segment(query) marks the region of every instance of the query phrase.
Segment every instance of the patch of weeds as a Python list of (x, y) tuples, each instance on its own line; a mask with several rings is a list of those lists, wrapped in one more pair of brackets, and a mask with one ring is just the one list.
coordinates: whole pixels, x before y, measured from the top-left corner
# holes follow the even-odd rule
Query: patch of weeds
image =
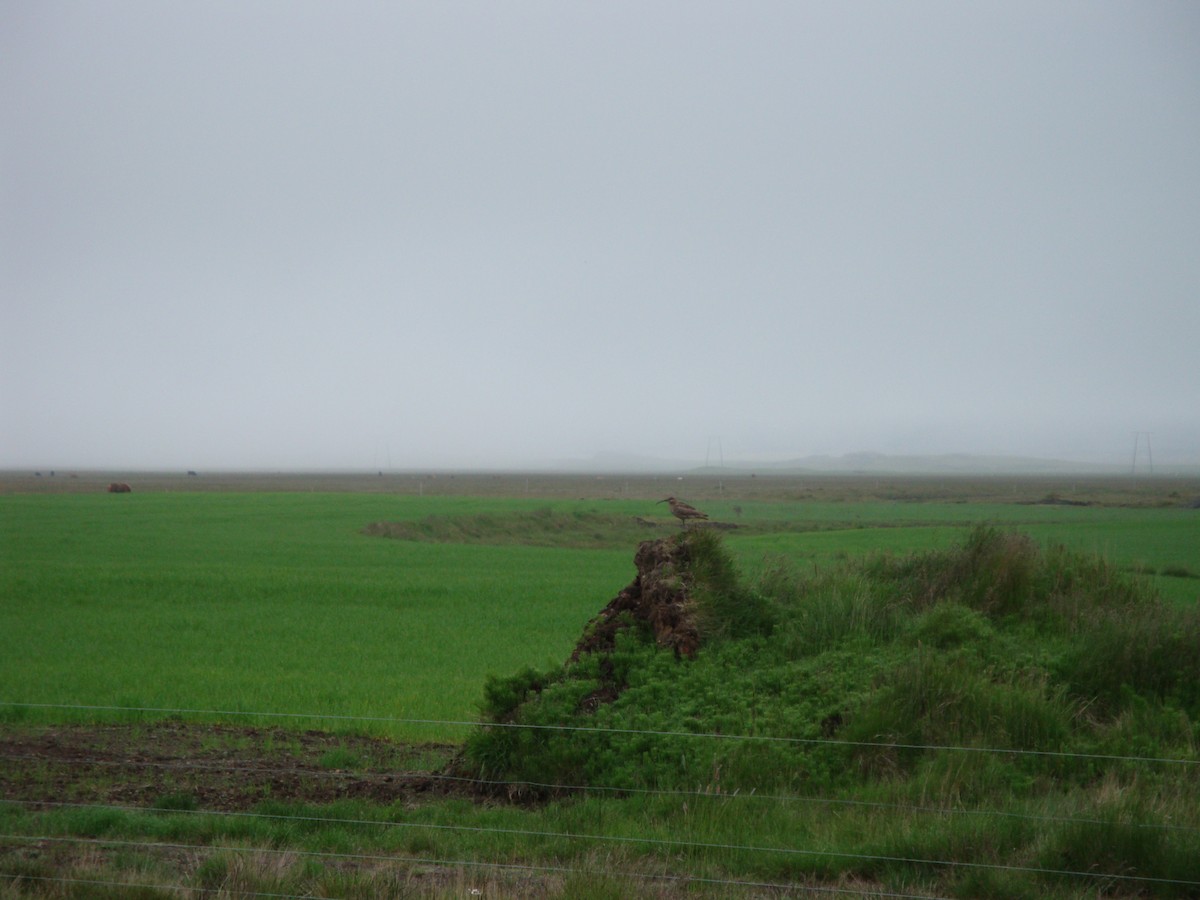
[(403, 842), (405, 852), (425, 858), (436, 856), (438, 852), (438, 842), (431, 833), (417, 829), (409, 829)]
[(295, 895), (295, 884), (296, 872), (299, 866), (296, 854), (267, 852), (263, 853), (248, 850), (235, 854), (229, 854), (223, 858), (224, 865), (215, 867), (206, 874), (206, 880), (215, 882), (220, 877), (219, 883), (208, 889), (231, 895), (272, 896)]
[(1200, 608), (1183, 609), (1159, 603), (1135, 616), (1121, 609), (1101, 612), (1081, 625), (1078, 640), (1061, 661), (1062, 676), (1078, 695), (1095, 701), (1099, 710), (1112, 715), (1127, 706), (1129, 697), (1138, 694), (1160, 701), (1172, 701), (1194, 714), (1200, 714)]
[(73, 833), (89, 837), (102, 837), (108, 834), (120, 833), (128, 820), (127, 814), (120, 810), (101, 808), (86, 808), (70, 811), (66, 817), (70, 820)]
[(318, 761), (318, 765), (325, 769), (336, 770), (360, 770), (365, 768), (365, 763), (361, 756), (346, 748), (334, 748), (324, 753)]
[(487, 720), (494, 722), (504, 722), (510, 720), (516, 709), (533, 695), (541, 692), (545, 686), (558, 677), (557, 673), (541, 673), (528, 665), (513, 675), (507, 677), (490, 674), (486, 677), (484, 687), (484, 696), (481, 706), (481, 711)]
[(571, 872), (564, 879), (561, 896), (584, 900), (624, 900), (637, 890), (629, 877), (623, 878), (601, 871), (588, 871), (586, 872)]
[(0, 705), (0, 724), (5, 724), (9, 725), (22, 723), (28, 719), (30, 711), (27, 707), (8, 704), (10, 705)]
[(916, 641), (930, 647), (946, 651), (967, 644), (985, 642), (994, 636), (994, 630), (988, 619), (981, 613), (964, 605), (952, 602), (937, 604), (917, 618), (913, 624), (912, 634)]
[(950, 896), (973, 898), (977, 900), (1040, 900), (1045, 896), (1044, 889), (1033, 882), (1025, 873), (1009, 872), (987, 869), (964, 869), (953, 881)]
[(1123, 576), (1105, 560), (1054, 547), (1043, 552), (1031, 537), (989, 526), (975, 527), (960, 547), (901, 558), (882, 557), (867, 564), (865, 570), (869, 577), (882, 585), (891, 585), (895, 601), (912, 610), (920, 611), (941, 602), (952, 601), (973, 608), (994, 620), (1009, 616), (1036, 621), (1042, 624), (1073, 627), (1099, 610), (1140, 608), (1153, 603), (1152, 596), (1142, 583)]
[(230, 865), (230, 857), (223, 853), (215, 853), (202, 861), (198, 866), (194, 876), (197, 886), (204, 891), (217, 891), (221, 889), (229, 877)]
[(10, 854), (0, 855), (0, 864), (3, 868), (0, 879), (8, 879), (19, 888), (22, 882), (27, 880), (35, 883), (54, 879), (57, 875), (57, 869), (47, 861)]
[(770, 634), (778, 622), (776, 609), (766, 597), (741, 585), (731, 557), (725, 549), (719, 535), (712, 531), (697, 530), (687, 535), (686, 544), (691, 574), (694, 581), (701, 631), (710, 639), (730, 638), (734, 639)]
[[(1119, 799), (1103, 807), (1092, 820), (1068, 823), (1054, 830), (1043, 843), (1038, 864), (1054, 870), (1086, 872), (1099, 871), (1118, 876), (1139, 876), (1152, 872), (1155, 880), (1152, 891), (1159, 896), (1194, 896), (1194, 885), (1200, 881), (1200, 834), (1193, 830), (1169, 829), (1147, 826), (1149, 811), (1134, 804)], [(1088, 879), (1088, 885), (1094, 884), (1096, 879)]]
[(160, 796), (153, 804), (153, 809), (161, 811), (177, 811), (190, 812), (199, 809), (199, 802), (193, 794), (185, 792), (174, 792)]

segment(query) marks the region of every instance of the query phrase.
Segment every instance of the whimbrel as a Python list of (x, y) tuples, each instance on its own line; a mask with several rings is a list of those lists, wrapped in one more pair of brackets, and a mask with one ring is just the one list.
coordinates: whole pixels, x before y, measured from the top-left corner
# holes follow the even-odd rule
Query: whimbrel
[(661, 503), (665, 501), (669, 505), (672, 515), (679, 518), (685, 529), (687, 528), (687, 521), (690, 519), (709, 519), (708, 515), (696, 509), (692, 506), (671, 496), (657, 502)]

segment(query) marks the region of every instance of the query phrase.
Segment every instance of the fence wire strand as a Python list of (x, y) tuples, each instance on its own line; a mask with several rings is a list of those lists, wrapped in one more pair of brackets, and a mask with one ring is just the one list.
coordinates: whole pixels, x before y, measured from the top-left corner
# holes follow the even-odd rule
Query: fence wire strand
[(0, 700), (0, 708), (41, 709), (149, 714), (175, 716), (190, 715), (252, 718), (377, 723), (446, 727), (516, 729), (664, 737), (673, 737), (735, 741), (899, 750), (942, 751), (985, 754), (1026, 756), (1113, 762), (1127, 762), (1147, 764), (1200, 765), (1200, 758), (1158, 757), (1084, 753), (1080, 752), (872, 741), (851, 741), (822, 738), (806, 738), (771, 735), (749, 735), (560, 725), (389, 717), (320, 713), (290, 713), (178, 708), (12, 702)]
[[(179, 772), (229, 772), (252, 775), (282, 775), (337, 780), (384, 781), (425, 780), (484, 787), (490, 789), (532, 788), (563, 794), (589, 793), (619, 795), (658, 796), (687, 800), (740, 801), (755, 801), (833, 806), (935, 815), (955, 815), (1008, 818), (1027, 821), (1075, 825), (1112, 825), (1112, 821), (1068, 816), (1052, 816), (979, 808), (932, 806), (786, 794), (645, 788), (598, 785), (573, 785), (548, 782), (492, 780), (430, 772), (394, 773), (260, 767), (199, 763), (74, 757), (60, 765), (69, 766), (85, 763), (100, 766), (150, 768)], [(1200, 828), (1168, 823), (1131, 823), (1127, 827), (1200, 834)], [(0, 754), (0, 759), (51, 764), (56, 761), (33, 755)]]
[[(393, 821), (209, 810), (152, 810), (118, 805), (11, 800), (4, 801), (29, 808), (100, 809), (136, 813), (172, 814), (255, 819), (339, 826), (422, 829), (513, 837), (523, 839), (552, 839), (716, 852), (789, 855), (793, 857), (840, 859), (872, 864), (885, 863), (1113, 881), (1135, 884), (1200, 888), (1200, 881), (1128, 874), (815, 849), (696, 841), (657, 837), (546, 831), (404, 821)], [(1196, 765), (1200, 759), (1079, 753), (1059, 751), (823, 739), (555, 725), (541, 725), (316, 713), (287, 713), (228, 710), (0, 701), (0, 708), (172, 716), (191, 716), (348, 722), (446, 728), (522, 728), (539, 730), (790, 744), (1000, 754), (1118, 763)], [(527, 786), (545, 790), (607, 792), (692, 798), (773, 800), (780, 802), (804, 802), (944, 815), (959, 814), (991, 815), (1068, 824), (1110, 825), (1115, 823), (1100, 820), (1015, 813), (783, 795), (569, 785), (548, 783), (493, 781), (421, 772), (419, 776), (491, 787)], [(97, 764), (150, 766), (187, 771), (241, 771), (254, 774), (279, 773), (323, 777), (371, 777), (360, 773), (214, 766), (201, 763), (172, 763), (90, 759)], [(918, 895), (749, 881), (709, 879), (692, 875), (650, 876), (716, 885), (853, 894), (929, 900)], [(457, 860), (430, 860), (388, 856), (386, 860), (449, 866), (480, 866), (501, 869), (520, 868), (544, 873), (583, 872), (570, 868)], [(0, 839), (77, 841), (170, 847), (174, 845), (92, 839), (0, 835)], [(1127, 827), (1170, 829), (1194, 833), (1200, 829), (1183, 826), (1129, 823)], [(374, 859), (373, 855), (291, 851), (349, 859)], [(44, 764), (45, 758), (11, 755), (6, 759), (32, 759)], [(30, 878), (34, 876), (0, 873), (0, 878)], [(192, 849), (220, 849), (201, 845), (178, 845)], [(71, 883), (75, 880), (45, 877), (49, 881)], [(630, 878), (648, 877), (643, 873), (627, 873)], [(242, 853), (248, 848), (226, 848)], [(295, 895), (273, 894), (264, 896), (290, 897)]]
[(1098, 880), (1109, 879), (1135, 883), (1183, 886), (1200, 888), (1200, 881), (1127, 874), (953, 860), (941, 860), (880, 854), (853, 853), (845, 851), (719, 843), (639, 836), (628, 836), (487, 827), (483, 826), (312, 816), (287, 815), (275, 813), (211, 811), (201, 810), (154, 810), (118, 805), (57, 802), (7, 801), (23, 805), (60, 808), (99, 809), (130, 813), (181, 814), (187, 816), (209, 816), (326, 825), (408, 829), (427, 829), (435, 831), (514, 836), (524, 838), (558, 839), (645, 845), (697, 850), (778, 854), (783, 856), (836, 858), (875, 863), (881, 862), (923, 866), (997, 871)]
[[(287, 848), (253, 848), (213, 845), (199, 845), (98, 838), (0, 834), (0, 840), (15, 840), (87, 844), (154, 849), (292, 855), (326, 859), (342, 859), (361, 862), (404, 863), (412, 865), (432, 865), (453, 868), (469, 867), (563, 875), (591, 875), (593, 870), (580, 867), (558, 866), (456, 859), (302, 850)], [(882, 889), (862, 889), (819, 885), (728, 879), (702, 876), (606, 870), (604, 874), (623, 878), (703, 884), (716, 887), (735, 887), (794, 891), (798, 889), (814, 893), (896, 898), (896, 900), (939, 900), (927, 895), (894, 892)], [(297, 895), (255, 893), (254, 896), (288, 897), (311, 897), (311, 894)], [(208, 891), (211, 889), (180, 887), (174, 889)]]

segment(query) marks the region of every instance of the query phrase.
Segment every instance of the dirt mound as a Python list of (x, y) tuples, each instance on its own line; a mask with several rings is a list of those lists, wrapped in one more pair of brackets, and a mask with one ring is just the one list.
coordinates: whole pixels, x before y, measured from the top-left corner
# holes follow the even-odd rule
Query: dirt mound
[(673, 649), (677, 657), (693, 657), (700, 644), (700, 630), (697, 623), (695, 606), (691, 594), (693, 579), (690, 570), (690, 546), (683, 536), (641, 542), (635, 554), (636, 577), (588, 625), (570, 658), (571, 663), (578, 661), (583, 654), (613, 650), (617, 633), (640, 622), (650, 626), (660, 647)]

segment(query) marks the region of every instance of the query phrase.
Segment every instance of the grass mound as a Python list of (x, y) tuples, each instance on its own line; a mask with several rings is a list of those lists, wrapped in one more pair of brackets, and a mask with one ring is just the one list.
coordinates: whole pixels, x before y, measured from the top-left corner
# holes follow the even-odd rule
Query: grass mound
[[(627, 793), (628, 816), (642, 822), (670, 822), (701, 795), (727, 805), (707, 814), (739, 833), (785, 834), (799, 845), (836, 847), (838, 853), (790, 860), (771, 877), (803, 871), (824, 878), (936, 879), (935, 894), (953, 896), (1094, 896), (1102, 883), (1104, 896), (1192, 896), (1200, 882), (1200, 766), (1197, 762), (1200, 710), (1200, 611), (1164, 604), (1149, 588), (1098, 559), (1040, 546), (1020, 534), (979, 527), (953, 549), (898, 558), (876, 557), (811, 575), (781, 566), (750, 586), (742, 585), (717, 535), (695, 531), (639, 550), (639, 576), (589, 625), (571, 658), (560, 667), (487, 679), (480, 724), (454, 764), (464, 774), (489, 781), (512, 798), (545, 799), (597, 788)], [(678, 614), (664, 630), (659, 608)]]
[[(1071, 753), (1194, 758), (1200, 703), (1200, 612), (1166, 605), (1144, 586), (1097, 559), (1039, 546), (1020, 534), (979, 527), (953, 550), (849, 563), (840, 571), (807, 575), (780, 567), (749, 588), (741, 583), (718, 535), (699, 531), (641, 545), (637, 578), (590, 624), (572, 657), (562, 667), (487, 679), (482, 706), (484, 723), (467, 742), (460, 765), (477, 777), (536, 785), (603, 785), (607, 787), (815, 792), (857, 790), (883, 781), (917, 793), (930, 778), (952, 785), (954, 796), (1033, 796), (1048, 789), (1085, 788), (1095, 779), (1095, 766), (1070, 761)], [(962, 747), (988, 752), (964, 756)]]

